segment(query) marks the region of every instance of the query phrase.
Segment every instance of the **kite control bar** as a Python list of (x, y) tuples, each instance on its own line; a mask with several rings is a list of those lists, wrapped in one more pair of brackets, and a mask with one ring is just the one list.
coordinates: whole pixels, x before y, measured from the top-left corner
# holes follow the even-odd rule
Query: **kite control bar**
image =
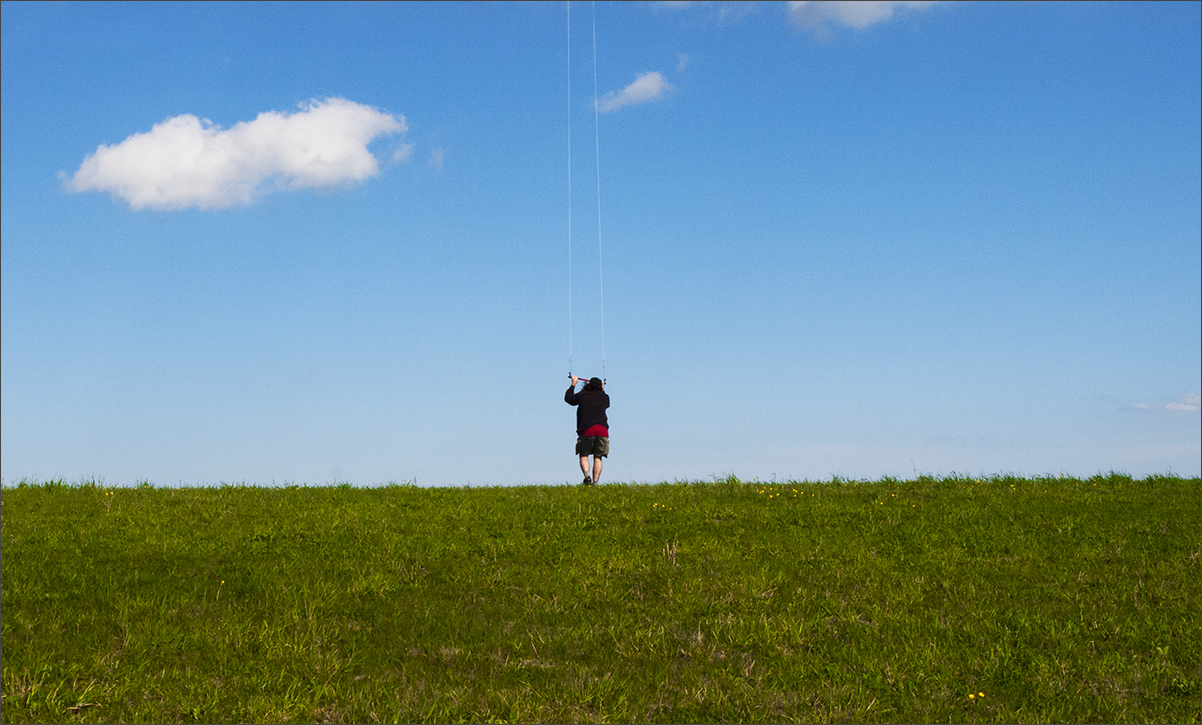
[[(583, 382), (587, 383), (592, 378), (590, 377), (574, 375), (572, 373), (568, 373), (569, 377), (576, 377), (579, 382)], [(605, 383), (607, 379), (601, 378), (602, 382)]]

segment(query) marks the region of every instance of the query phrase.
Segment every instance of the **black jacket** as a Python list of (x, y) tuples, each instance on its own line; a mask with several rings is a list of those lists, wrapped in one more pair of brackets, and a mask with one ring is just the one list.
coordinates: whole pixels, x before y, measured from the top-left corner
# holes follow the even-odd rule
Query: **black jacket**
[(589, 391), (583, 390), (578, 393), (574, 392), (574, 386), (570, 386), (565, 393), (565, 402), (573, 406), (577, 406), (577, 434), (580, 435), (591, 426), (599, 424), (608, 428), (606, 410), (609, 406), (610, 402), (608, 394), (602, 391)]

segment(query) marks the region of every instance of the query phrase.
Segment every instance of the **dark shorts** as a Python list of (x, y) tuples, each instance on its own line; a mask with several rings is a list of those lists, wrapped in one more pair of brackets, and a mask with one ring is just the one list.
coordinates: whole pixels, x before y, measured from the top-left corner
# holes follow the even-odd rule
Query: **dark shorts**
[(598, 456), (603, 458), (608, 456), (609, 450), (609, 438), (601, 436), (579, 436), (575, 448), (577, 456), (585, 456), (589, 455)]

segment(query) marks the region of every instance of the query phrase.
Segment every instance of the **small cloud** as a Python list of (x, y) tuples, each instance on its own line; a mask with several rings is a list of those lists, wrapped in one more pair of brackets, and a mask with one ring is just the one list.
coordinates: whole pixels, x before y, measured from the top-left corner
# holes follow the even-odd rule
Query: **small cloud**
[(1143, 402), (1139, 402), (1129, 405), (1130, 409), (1143, 412), (1172, 412), (1183, 415), (1202, 411), (1202, 397), (1198, 394), (1187, 394), (1179, 395), (1176, 402), (1160, 405), (1156, 405)]
[(878, 0), (795, 0), (788, 3), (787, 15), (789, 19), (795, 26), (822, 31), (829, 22), (861, 30), (875, 23), (886, 21), (893, 16), (895, 8), (906, 8), (916, 10), (926, 9), (935, 3), (930, 1), (904, 1), (898, 2)]
[(429, 166), (433, 168), (437, 172), (441, 173), (444, 167), (446, 151), (444, 148), (437, 148), (432, 150), (428, 161)]
[(704, 8), (711, 18), (720, 24), (724, 24), (728, 20), (738, 21), (750, 14), (757, 13), (760, 4), (743, 0), (714, 2), (709, 1), (693, 2), (684, 1), (676, 2), (669, 1), (656, 3), (656, 6), (679, 12), (689, 11)]
[(684, 72), (686, 69), (690, 60), (689, 54), (679, 53), (677, 57), (678, 57), (678, 63), (676, 68), (677, 72)]
[(639, 74), (634, 82), (621, 90), (608, 92), (598, 100), (598, 109), (602, 112), (616, 111), (622, 107), (650, 102), (658, 99), (671, 89), (670, 85), (661, 73), (652, 71), (647, 73)]
[(404, 143), (392, 154), (392, 161), (398, 163), (406, 161), (411, 157), (414, 146), (410, 143)]
[(1197, 413), (1202, 411), (1202, 397), (1198, 394), (1184, 394), (1179, 397), (1177, 402), (1166, 404), (1165, 409), (1183, 414), (1188, 413)]
[(68, 192), (101, 191), (129, 204), (134, 209), (176, 210), (191, 207), (217, 209), (252, 203), (264, 193), (263, 183), (274, 179), (276, 189), (323, 188), (346, 185), (378, 175), (378, 162), (366, 146), (378, 137), (407, 131), (404, 117), (339, 98), (311, 101), (293, 114), (265, 111), (252, 121), (238, 123), (227, 129), (189, 114), (166, 119), (147, 132), (134, 134), (116, 145), (100, 145), (69, 178), (62, 174)]

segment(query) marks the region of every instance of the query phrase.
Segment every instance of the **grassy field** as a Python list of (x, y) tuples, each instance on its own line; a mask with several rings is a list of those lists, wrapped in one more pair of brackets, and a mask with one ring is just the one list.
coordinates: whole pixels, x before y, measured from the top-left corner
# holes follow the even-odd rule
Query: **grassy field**
[(768, 483), (731, 478), (710, 483), (457, 489), (316, 487), (108, 488), (94, 483), (18, 485), (0, 491), (1, 718), (4, 722), (227, 721), (570, 721), (1199, 722), (1202, 487), (1198, 478), (1154, 477), (1142, 480), (1114, 474), (1087, 479), (1011, 477)]

